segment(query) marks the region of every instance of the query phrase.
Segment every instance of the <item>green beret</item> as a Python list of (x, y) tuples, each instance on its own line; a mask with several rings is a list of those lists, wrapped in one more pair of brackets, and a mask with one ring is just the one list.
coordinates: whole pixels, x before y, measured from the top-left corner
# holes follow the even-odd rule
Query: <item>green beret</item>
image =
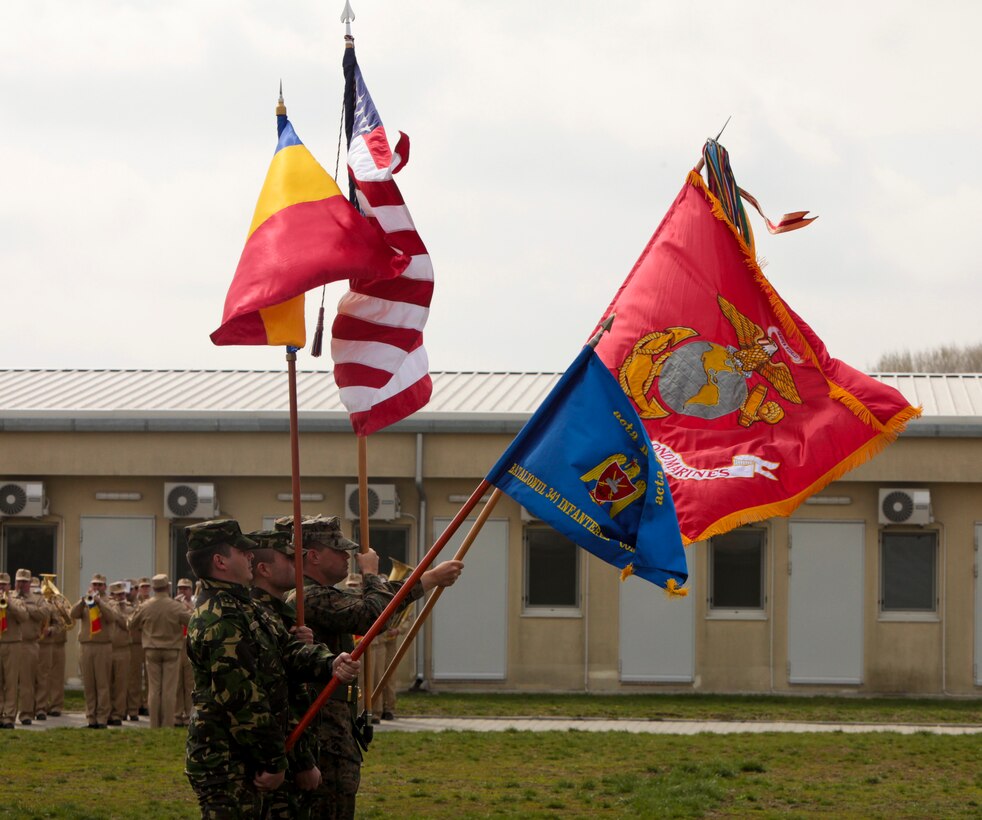
[(237, 521), (230, 519), (207, 521), (184, 527), (189, 551), (204, 549), (223, 544), (242, 550), (251, 550), (256, 548), (256, 542), (243, 535)]
[(292, 535), (290, 532), (281, 530), (260, 530), (248, 534), (248, 537), (255, 541), (258, 549), (272, 549), (292, 558), (295, 553), (292, 541)]
[[(356, 551), (359, 545), (344, 536), (341, 530), (340, 518), (336, 516), (324, 516), (319, 514), (315, 516), (306, 516), (301, 519), (302, 541), (304, 547), (328, 547), (341, 551)], [(289, 516), (275, 519), (275, 530), (292, 533), (294, 519)]]

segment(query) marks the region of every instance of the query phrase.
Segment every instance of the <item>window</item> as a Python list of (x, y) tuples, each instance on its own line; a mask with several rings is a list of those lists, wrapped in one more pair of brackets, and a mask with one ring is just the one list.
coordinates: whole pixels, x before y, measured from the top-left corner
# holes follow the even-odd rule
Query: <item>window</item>
[(765, 608), (765, 530), (758, 528), (741, 528), (722, 535), (713, 537), (710, 542), (710, 609), (716, 614), (726, 613), (737, 616), (744, 614), (759, 616)]
[(409, 559), (409, 539), (410, 529), (403, 527), (398, 528), (370, 528), (369, 537), (370, 545), (380, 557), (379, 568), (379, 573), (390, 577), (392, 571), (392, 558), (407, 565), (411, 563)]
[(883, 531), (881, 535), (881, 612), (885, 614), (894, 613), (935, 613), (937, 608), (937, 533), (933, 531), (909, 532)]
[(56, 572), (57, 538), (57, 525), (4, 523), (2, 528), (3, 532), (3, 566), (13, 579), (17, 569), (28, 568), (35, 576)]
[(525, 544), (524, 601), (526, 614), (567, 615), (579, 614), (579, 550), (574, 543), (550, 528), (529, 526), (525, 530)]

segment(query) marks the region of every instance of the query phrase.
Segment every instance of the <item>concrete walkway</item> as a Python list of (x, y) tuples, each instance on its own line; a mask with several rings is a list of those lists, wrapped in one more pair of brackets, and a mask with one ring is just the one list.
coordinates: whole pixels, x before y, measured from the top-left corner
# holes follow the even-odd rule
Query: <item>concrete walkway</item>
[[(413, 732), (434, 731), (555, 731), (608, 732), (617, 731), (633, 733), (684, 735), (707, 733), (723, 734), (776, 732), (781, 733), (852, 733), (893, 732), (903, 734), (926, 733), (940, 735), (982, 734), (982, 725), (938, 724), (893, 724), (745, 721), (647, 720), (622, 719), (514, 718), (400, 717), (392, 721), (384, 721), (375, 727), (378, 732), (401, 731)], [(56, 718), (49, 718), (45, 721), (34, 721), (30, 727), (17, 724), (16, 730), (39, 731), (56, 728), (85, 727), (86, 721), (83, 713), (68, 713)], [(109, 731), (149, 729), (149, 718), (143, 717), (137, 722), (124, 721), (122, 727), (109, 727)]]

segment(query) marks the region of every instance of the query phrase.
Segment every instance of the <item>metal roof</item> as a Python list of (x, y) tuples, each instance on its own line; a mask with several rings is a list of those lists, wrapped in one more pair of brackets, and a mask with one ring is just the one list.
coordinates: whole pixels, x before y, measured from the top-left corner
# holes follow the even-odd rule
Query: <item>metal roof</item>
[[(286, 430), (289, 409), (287, 371), (141, 370), (10, 370), (0, 370), (0, 430)], [(513, 432), (520, 428), (560, 377), (561, 373), (530, 372), (432, 372), (434, 391), (429, 406), (389, 430), (416, 432)], [(898, 389), (912, 404), (923, 406), (924, 416), (909, 426), (907, 435), (982, 435), (982, 374), (895, 374), (871, 374), (874, 379)], [(298, 371), (299, 416), (302, 429), (350, 431), (348, 419), (329, 371)]]

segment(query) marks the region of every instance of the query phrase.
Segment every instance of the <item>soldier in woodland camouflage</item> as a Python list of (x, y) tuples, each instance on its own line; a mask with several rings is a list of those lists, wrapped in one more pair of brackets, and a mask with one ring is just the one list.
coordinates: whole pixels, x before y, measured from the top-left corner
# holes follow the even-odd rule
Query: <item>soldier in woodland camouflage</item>
[(285, 743), (290, 721), (288, 678), (326, 683), (334, 673), (343, 681), (355, 679), (360, 665), (345, 654), (335, 656), (323, 647), (305, 645), (289, 634), (279, 621), (250, 599), (251, 561), (255, 542), (243, 536), (236, 521), (207, 521), (186, 528), (189, 564), (202, 583), (202, 590), (188, 628), (188, 652), (194, 671), (194, 712), (188, 731), (186, 773), (197, 796), (203, 818), (250, 818), (260, 816), (260, 796), (281, 787), (288, 764)]
[[(264, 530), (247, 535), (259, 545), (253, 552), (253, 582), (251, 597), (258, 604), (266, 608), (273, 617), (278, 619), (289, 632), (306, 644), (313, 644), (313, 632), (308, 626), (296, 626), (296, 607), (284, 599), (295, 584), (294, 550), (290, 533)], [(318, 764), (317, 726), (315, 721), (301, 736), (289, 754), (289, 767), (286, 779), (281, 787), (263, 797), (263, 817), (269, 820), (290, 820), (310, 817), (311, 800), (310, 793), (320, 785), (321, 776)], [(302, 683), (290, 681), (291, 731), (300, 721), (316, 697), (316, 691)]]
[[(403, 584), (381, 580), (378, 574), (378, 555), (371, 549), (356, 556), (364, 580), (358, 591), (343, 591), (333, 586), (348, 576), (349, 556), (359, 546), (342, 535), (339, 517), (319, 516), (304, 518), (301, 525), (304, 554), (304, 601), (306, 621), (313, 630), (315, 641), (325, 644), (334, 652), (346, 652), (353, 648), (353, 633), (365, 634), (370, 628)], [(357, 687), (339, 687), (321, 711), (319, 766), (323, 780), (316, 793), (313, 810), (315, 817), (353, 818), (359, 785), (362, 754), (356, 735)], [(424, 573), (403, 603), (403, 609), (436, 586), (450, 586), (459, 577), (463, 564), (459, 561), (446, 561)], [(276, 520), (275, 529), (292, 532), (293, 518), (281, 518)]]

